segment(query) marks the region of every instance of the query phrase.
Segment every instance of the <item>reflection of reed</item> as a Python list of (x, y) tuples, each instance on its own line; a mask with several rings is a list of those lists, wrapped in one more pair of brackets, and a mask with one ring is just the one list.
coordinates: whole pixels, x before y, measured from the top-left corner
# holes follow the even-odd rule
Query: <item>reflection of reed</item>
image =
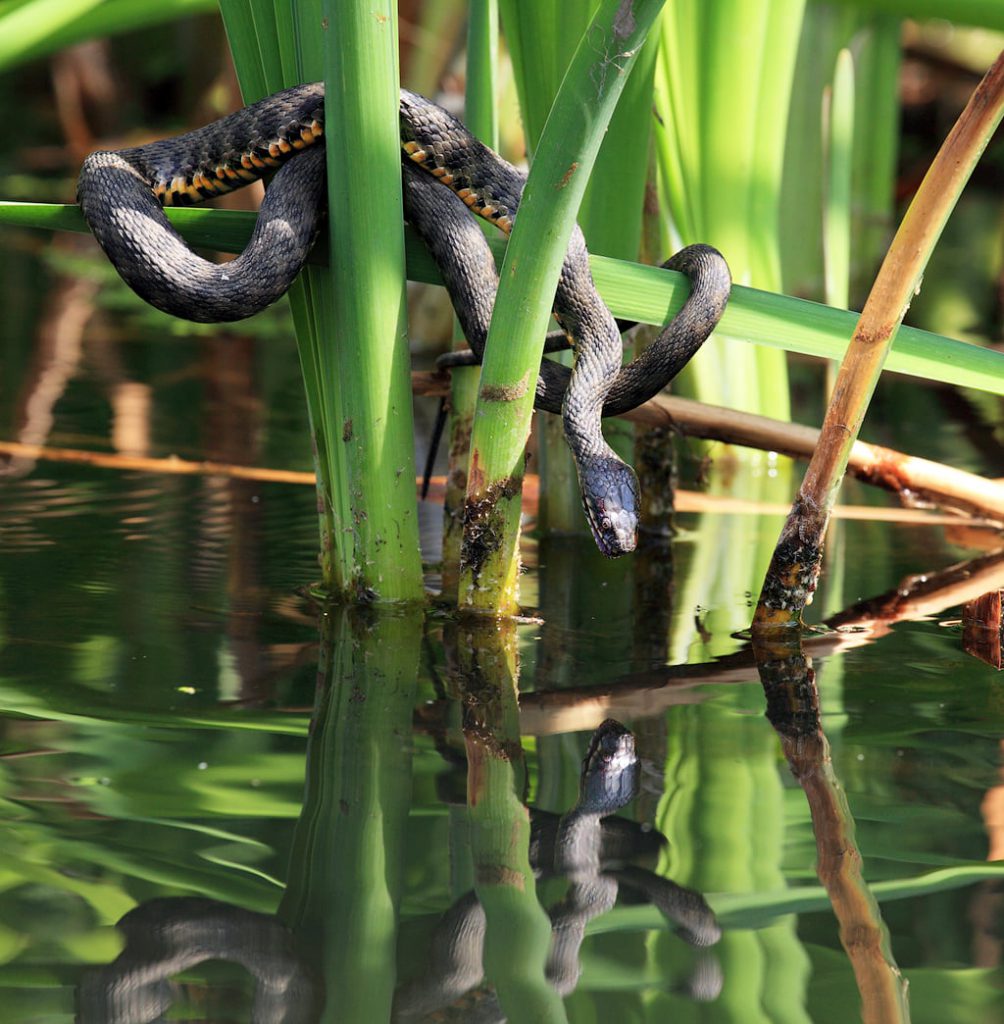
[[(526, 693), (520, 697), (521, 732), (540, 736), (595, 728), (606, 717), (641, 719), (661, 714), (669, 707), (702, 702), (706, 694), (699, 689), (706, 684), (747, 683), (757, 678), (757, 665), (753, 650), (749, 647), (703, 664), (668, 666), (627, 675), (606, 684)], [(931, 616), (1004, 584), (1004, 551), (997, 551), (943, 570), (911, 577), (887, 594), (859, 602), (827, 621), (834, 631), (804, 637), (804, 648), (814, 656), (826, 656), (871, 642), (889, 632), (895, 622)], [(435, 729), (435, 717), (442, 709), (434, 706), (419, 710), (418, 725)]]
[(879, 904), (863, 879), (862, 859), (855, 842), (854, 822), (843, 790), (833, 771), (828, 745), (819, 720), (819, 697), (812, 668), (797, 648), (757, 644), (755, 648), (758, 665), (767, 700), (767, 716), (778, 733), (792, 773), (804, 790), (810, 811), (817, 847), (817, 874), (828, 895), (839, 925), (841, 942), (851, 963), (861, 998), (863, 1024), (895, 1024), (909, 1020), (907, 986), (892, 956), (888, 931), (882, 919)]
[(0, 476), (22, 476), (32, 471), (35, 465), (34, 447), (43, 444), (49, 435), (54, 421), (54, 409), (79, 366), (83, 344), (84, 330), (93, 313), (93, 301), (97, 288), (96, 283), (80, 278), (65, 277), (58, 279), (44, 302), (45, 313), (39, 323), (31, 369), (22, 382), (18, 405), (16, 433), (19, 444), (25, 446), (22, 450), (10, 452), (8, 461), (0, 465)]
[(304, 806), (295, 830), (286, 890), (278, 915), (308, 947), (316, 972), (324, 978), (327, 992), (323, 1020), (330, 1023), (389, 1020), (396, 974), (396, 936), (411, 793), (411, 747), (407, 742), (410, 715), (414, 704), (422, 621), (419, 609), (350, 611), (342, 606), (324, 608), (316, 700), (308, 743)]
[[(578, 800), (562, 815), (530, 809), (529, 878), (522, 876), (527, 851), (522, 842), (524, 808), (516, 792), (521, 789), (521, 768), (506, 770), (506, 763), (523, 758), (501, 734), (485, 730), (489, 720), (502, 724), (506, 699), (490, 686), (483, 668), (468, 677), (472, 688), (460, 687), (466, 705), (468, 772), (468, 810), (479, 885), (456, 900), (435, 924), (422, 969), (401, 987), (395, 996), (394, 1022), (461, 1019), (474, 1024), (499, 1024), (506, 1020), (565, 1020), (560, 1002), (543, 999), (540, 954), (528, 954), (519, 905), (538, 918), (541, 914), (533, 892), (533, 879), (564, 878), (569, 883), (563, 899), (549, 909), (549, 952), (545, 945), (547, 983), (562, 997), (574, 992), (581, 974), (580, 951), (589, 922), (613, 907), (622, 889), (655, 906), (682, 940), (701, 952), (680, 988), (693, 999), (714, 1000), (722, 988), (722, 967), (710, 949), (722, 936), (717, 921), (701, 894), (629, 862), (653, 853), (666, 842), (661, 835), (613, 814), (634, 799), (638, 784), (639, 765), (632, 734), (618, 723), (608, 719), (595, 732), (580, 771)], [(490, 929), (509, 924), (500, 949), (492, 953), (486, 942)], [(502, 810), (497, 816), (483, 809), (490, 801)], [(486, 839), (478, 840), (478, 824), (484, 825)], [(478, 662), (484, 652), (479, 649), (468, 656)], [(452, 659), (454, 670), (469, 658)], [(494, 769), (485, 759), (497, 760)]]
[(467, 798), (470, 847), (474, 868), (474, 889), (484, 913), (483, 968), (506, 1015), (515, 1020), (563, 1021), (565, 1017), (560, 999), (546, 981), (545, 970), (551, 933), (548, 919), (537, 899), (534, 875), (529, 861), (530, 819), (524, 800), (526, 789), (526, 769), (520, 737), (517, 698), (518, 662), (515, 624), (510, 620), (478, 620), (452, 625), (443, 632), (451, 684), (459, 694), (463, 709), (463, 728), (467, 760)]
[[(970, 915), (974, 928), (974, 963), (979, 966), (990, 967), (1000, 967), (1004, 954), (1004, 936), (1001, 932), (1000, 922), (1004, 920), (1004, 887), (998, 882), (987, 882), (978, 888), (971, 903)], [(999, 771), (1000, 783), (987, 791), (981, 803), (980, 809), (988, 839), (987, 861), (1004, 861), (1004, 740), (999, 745), (1001, 764)]]

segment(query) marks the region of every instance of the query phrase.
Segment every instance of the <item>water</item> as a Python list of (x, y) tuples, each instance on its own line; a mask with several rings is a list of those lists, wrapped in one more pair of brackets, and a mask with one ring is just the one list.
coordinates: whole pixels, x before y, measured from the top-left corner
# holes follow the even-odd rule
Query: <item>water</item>
[[(368, 1022), (395, 1019), (629, 1021), (838, 1022), (903, 1019), (894, 964), (907, 980), (913, 1021), (1004, 1022), (1002, 953), (1004, 849), (1003, 709), (999, 673), (963, 652), (958, 602), (1002, 583), (992, 534), (959, 534), (940, 524), (838, 520), (814, 614), (819, 620), (850, 608), (844, 628), (806, 641), (819, 702), (798, 660), (760, 666), (739, 636), (779, 525), (779, 515), (707, 511), (681, 514), (675, 546), (611, 564), (581, 540), (529, 541), (522, 590), (529, 617), (510, 629), (476, 636), (445, 613), (395, 614), (322, 608), (304, 590), (317, 575), (314, 494), (308, 485), (39, 461), (0, 481), (0, 1014), (2, 1022), (195, 1020)], [(163, 319), (141, 324), (89, 312), (92, 293), (64, 295), (61, 331), (19, 317), (5, 328), (0, 418), (6, 439), (31, 436), (57, 447), (134, 453), (309, 470), (295, 358), (285, 339), (170, 334)], [(578, 800), (581, 764), (591, 732), (610, 715), (632, 728), (641, 762), (640, 789), (582, 863), (561, 863), (555, 837)], [(894, 593), (905, 577), (983, 555), (976, 581), (926, 596), (908, 619)], [(795, 478), (739, 471), (732, 494), (784, 503)], [(960, 425), (901, 442), (919, 455), (964, 443)], [(68, 281), (27, 260), (18, 273), (46, 280), (50, 301)], [(909, 392), (910, 420), (924, 423), (936, 405), (930, 394)], [(975, 446), (952, 460), (992, 472)], [(481, 948), (497, 994), (481, 979)]]

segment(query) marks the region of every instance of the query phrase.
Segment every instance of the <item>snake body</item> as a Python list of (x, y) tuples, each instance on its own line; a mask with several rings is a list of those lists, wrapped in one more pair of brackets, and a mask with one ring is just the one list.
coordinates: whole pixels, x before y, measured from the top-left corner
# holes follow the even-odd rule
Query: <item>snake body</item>
[[(143, 146), (91, 154), (84, 162), (78, 182), (78, 200), (92, 231), (121, 276), (141, 297), (170, 314), (201, 322), (233, 321), (258, 313), (285, 293), (306, 261), (324, 210), (325, 180), (323, 84), (315, 83), (284, 90), (196, 131)], [(680, 261), (679, 268), (691, 276), (692, 292), (687, 304), (659, 341), (658, 352), (671, 353), (669, 360), (649, 356), (621, 370), (621, 341), (616, 323), (594, 289), (581, 230), (574, 228), (555, 298), (555, 315), (576, 345), (573, 369), (544, 361), (535, 406), (562, 414), (565, 433), (576, 461), (584, 507), (599, 549), (611, 557), (634, 549), (638, 502), (636, 477), (603, 439), (600, 416), (635, 406), (659, 390), (711, 332), (727, 301), (729, 282), (724, 260), (708, 246)], [(448, 112), (421, 96), (402, 89), (400, 124), (405, 173), (405, 212), (429, 244), (447, 282), (473, 349), (482, 349), (497, 286), (495, 267), (480, 231), (472, 227), (466, 208), (510, 232), (526, 177), (478, 141)], [(216, 265), (194, 254), (164, 216), (162, 206), (195, 204), (244, 185), (274, 171), (252, 237), (244, 252), (232, 262)]]

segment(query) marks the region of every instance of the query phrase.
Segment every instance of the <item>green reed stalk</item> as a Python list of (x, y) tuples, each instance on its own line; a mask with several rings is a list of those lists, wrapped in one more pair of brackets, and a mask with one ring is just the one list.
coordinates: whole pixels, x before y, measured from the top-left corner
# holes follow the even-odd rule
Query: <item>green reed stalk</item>
[[(711, 5), (695, 0), (679, 0), (663, 15), (655, 100), (660, 119), (655, 147), (660, 183), (679, 236), (685, 242), (705, 241), (718, 247), (728, 259), (734, 280), (776, 290), (781, 286), (778, 230), (783, 162), (792, 80), (805, 0), (723, 0)], [(742, 409), (768, 408), (772, 415), (786, 416), (789, 405), (785, 363), (779, 353), (749, 348), (722, 327), (683, 374), (681, 382), (701, 399)]]
[(222, 7), (246, 99), (292, 84), (325, 76), (329, 190), (329, 255), (332, 272), (309, 268), (290, 293), (308, 402), (318, 478), (323, 586), (330, 592), (389, 602), (419, 600), (422, 593), (414, 494), (414, 463), (408, 359), (404, 325), (404, 256), (400, 209), (396, 9), (391, 0), (365, 14), (350, 0), (291, 4), (277, 0), (223, 0)]
[(518, 538), (523, 459), (542, 344), (560, 269), (577, 211), (604, 132), (628, 74), (663, 0), (603, 0), (573, 59), (541, 138), (503, 265), (498, 298), (490, 332), (473, 435), (459, 602), (466, 609), (509, 614), (517, 607)]
[(853, 154), (854, 108), (854, 64), (851, 52), (845, 48), (838, 54), (832, 87), (824, 96), (824, 137), (827, 143), (824, 170), (823, 247), (825, 279), (824, 294), (827, 304), (845, 308), (849, 303), (851, 242), (851, 197)]
[(393, 0), (360, 5), (356, 0), (326, 0), (323, 26), (328, 160), (329, 224), (335, 227), (330, 238), (335, 336), (327, 341), (337, 346), (337, 371), (342, 382), (342, 418), (337, 430), (344, 448), (350, 520), (338, 525), (354, 539), (351, 587), (385, 601), (419, 600), (422, 590), (415, 497), (415, 472), (409, 356), (405, 323), (405, 270), (401, 204), (397, 11)]
[(899, 116), (897, 83), (900, 63), (900, 22), (894, 18), (842, 6), (811, 4), (806, 11), (792, 91), (801, 99), (792, 106), (789, 134), (792, 143), (785, 147), (784, 186), (785, 201), (780, 210), (780, 240), (784, 290), (821, 298), (824, 293), (823, 244), (821, 240), (819, 212), (823, 207), (821, 168), (824, 164), (824, 142), (819, 111), (824, 91), (830, 87), (839, 50), (851, 49), (854, 55), (853, 166), (851, 184), (852, 239), (851, 296), (860, 296), (872, 279), (893, 231), (894, 182)]
[[(502, 0), (501, 10), (505, 37), (512, 61), (527, 154), (532, 158), (552, 104), (576, 45), (595, 11), (596, 4), (590, 0), (568, 3), (561, 0), (541, 0), (532, 4), (521, 3), (517, 0)], [(537, 417), (536, 432), (540, 494), (537, 529), (543, 536), (550, 532), (573, 533), (585, 529), (574, 463), (564, 438), (560, 418), (546, 415)], [(571, 366), (572, 352), (555, 354), (552, 358)], [(578, 219), (585, 232), (581, 207)], [(592, 245), (587, 232), (587, 244)]]

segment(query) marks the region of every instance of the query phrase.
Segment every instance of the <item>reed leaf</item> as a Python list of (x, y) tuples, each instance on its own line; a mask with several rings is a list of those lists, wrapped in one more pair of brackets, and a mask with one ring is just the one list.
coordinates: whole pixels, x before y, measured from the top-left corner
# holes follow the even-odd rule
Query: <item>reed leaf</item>
[[(829, 359), (841, 358), (859, 314), (810, 301), (736, 285), (719, 329), (757, 344), (770, 345), (801, 354)], [(1004, 353), (904, 325), (900, 328), (885, 368), (927, 380), (1004, 395)], [(667, 323), (684, 302), (689, 287), (681, 274), (594, 255), (590, 257), (592, 273), (601, 296), (617, 316), (655, 324)], [(254, 215), (238, 211), (175, 208), (166, 210), (169, 220), (191, 244), (234, 253), (244, 248), (253, 226)], [(84, 232), (88, 230), (76, 205), (0, 202), (0, 225)], [(442, 283), (437, 269), (420, 240), (408, 232), (406, 242), (408, 275), (413, 280)], [(501, 244), (495, 246), (497, 257), (501, 255)]]
[[(775, 290), (781, 286), (778, 235), (784, 145), (804, 0), (720, 0), (715, 4), (678, 0), (663, 14), (654, 99), (658, 117), (655, 151), (661, 191), (678, 236), (685, 242), (709, 242), (727, 257), (735, 280)], [(681, 386), (704, 400), (748, 410), (768, 407), (772, 414), (786, 416), (789, 402), (785, 362), (777, 352), (754, 351), (719, 331), (681, 376)]]
[(192, 15), (213, 12), (216, 8), (216, 0), (158, 0), (157, 4), (145, 0), (30, 0), (22, 3), (8, 3), (0, 6), (0, 70), (53, 53), (87, 39), (111, 36)]
[(951, 0), (950, 4), (942, 0), (829, 0), (836, 5), (863, 9), (872, 12), (881, 12), (916, 19), (936, 19), (1004, 31), (1004, 5), (998, 0)]
[[(651, 122), (652, 81), (657, 40), (651, 37), (643, 48), (604, 136), (577, 218), (591, 250), (624, 259), (636, 259), (639, 252)], [(531, 5), (508, 0), (502, 6), (506, 37), (513, 62), (528, 151), (532, 153), (575, 48), (596, 9), (598, 0), (545, 0)], [(537, 420), (537, 448), (542, 492), (537, 525), (540, 532), (589, 533), (583, 513), (575, 469), (558, 417), (544, 416)], [(625, 460), (633, 456), (634, 430), (625, 423), (611, 426), (607, 439)], [(559, 358), (570, 364), (571, 353)]]

